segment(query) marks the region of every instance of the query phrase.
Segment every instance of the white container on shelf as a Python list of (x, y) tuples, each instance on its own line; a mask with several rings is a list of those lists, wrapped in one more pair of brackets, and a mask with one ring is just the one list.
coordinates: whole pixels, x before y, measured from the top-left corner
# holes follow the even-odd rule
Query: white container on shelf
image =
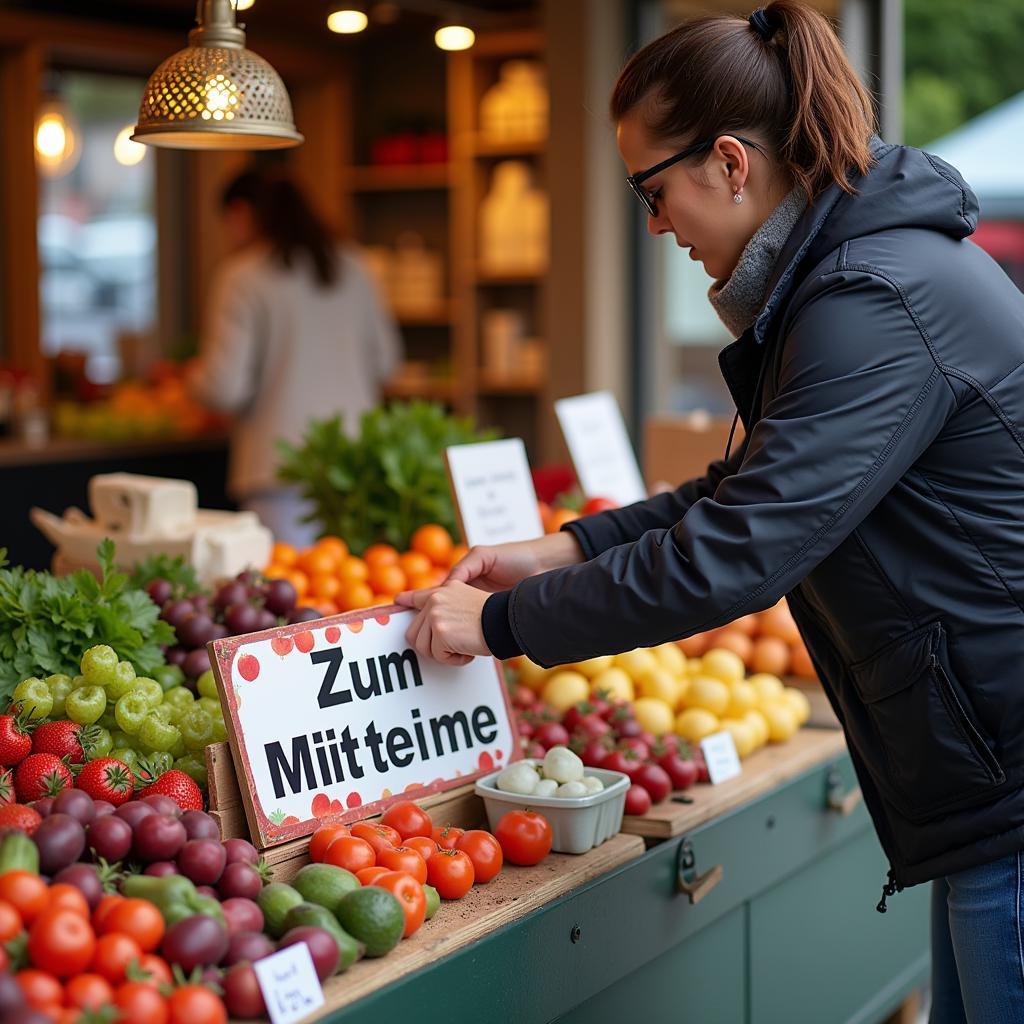
[(548, 254), (549, 216), (547, 195), (532, 183), (529, 165), (520, 161), (503, 161), (494, 168), (490, 190), (482, 202), (480, 214), (480, 262), (485, 271), (493, 273), (541, 273), (546, 269)]
[(548, 94), (542, 66), (537, 61), (511, 60), (501, 65), (499, 81), (486, 91), (481, 101), (480, 112), (481, 136), (489, 142), (501, 143), (531, 142), (544, 140), (548, 131)]
[[(491, 832), (495, 830), (502, 817), (511, 810), (528, 809), (542, 814), (549, 822), (553, 832), (552, 852), (582, 854), (606, 841), (619, 832), (623, 817), (626, 793), (630, 785), (629, 777), (620, 772), (587, 767), (586, 774), (597, 778), (606, 786), (602, 791), (589, 796), (577, 798), (528, 796), (497, 790), (496, 782), (500, 770), (482, 778), (475, 783), (475, 793), (483, 799)], [(526, 759), (526, 763), (540, 765), (538, 761)]]

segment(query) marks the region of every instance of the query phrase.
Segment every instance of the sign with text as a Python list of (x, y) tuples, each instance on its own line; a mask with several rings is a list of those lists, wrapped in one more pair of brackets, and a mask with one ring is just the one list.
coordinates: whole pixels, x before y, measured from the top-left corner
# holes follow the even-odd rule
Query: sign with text
[(701, 741), (700, 746), (707, 766), (709, 779), (712, 784), (718, 784), (740, 775), (742, 770), (740, 761), (732, 734), (728, 730), (710, 735)]
[(535, 539), (544, 535), (525, 447), (521, 439), (511, 439), (448, 447), (446, 453), (450, 480), (464, 540), (469, 545), (494, 544)]
[(370, 817), (399, 798), (418, 797), (466, 783), (518, 757), (519, 747), (497, 661), (479, 657), (462, 667), (449, 667), (418, 656), (404, 636), (416, 613), (391, 605), (212, 642), (210, 646), (237, 775), (254, 844), (262, 848), (311, 833), (326, 820), (342, 822)]
[(610, 391), (601, 391), (555, 401), (555, 410), (582, 490), (587, 497), (606, 497), (624, 506), (645, 499), (648, 494), (617, 401)]
[(297, 942), (252, 964), (272, 1024), (292, 1024), (306, 1017), (324, 1005), (325, 999), (309, 948), (304, 942)]

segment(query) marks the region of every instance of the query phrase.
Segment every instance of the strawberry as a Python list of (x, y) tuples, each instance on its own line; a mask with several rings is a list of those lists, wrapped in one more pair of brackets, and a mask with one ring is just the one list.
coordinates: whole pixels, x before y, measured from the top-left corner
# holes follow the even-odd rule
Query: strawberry
[(202, 793), (199, 787), (193, 779), (185, 773), (177, 769), (171, 769), (163, 774), (151, 785), (141, 791), (140, 797), (156, 794), (165, 795), (176, 801), (183, 811), (188, 810), (202, 810)]
[(79, 724), (71, 721), (61, 720), (62, 721), (45, 722), (36, 728), (32, 736), (32, 752), (53, 754), (59, 758), (68, 757), (70, 763), (81, 763), (84, 759), (82, 740), (83, 727)]
[(105, 800), (117, 807), (131, 798), (134, 792), (135, 780), (131, 771), (125, 763), (113, 757), (102, 757), (88, 762), (77, 775), (76, 786), (95, 800)]
[(55, 796), (63, 789), (73, 787), (73, 776), (67, 765), (57, 756), (47, 753), (32, 754), (19, 764), (14, 775), (16, 793), (20, 801), (25, 802), (51, 796)]
[(11, 767), (18, 764), (30, 754), (32, 749), (32, 742), (22, 717), (10, 713), (0, 715), (0, 765)]
[(0, 770), (0, 806), (8, 805), (15, 801), (13, 773), (11, 769), (5, 768)]
[(17, 803), (8, 803), (0, 808), (0, 829), (7, 828), (13, 828), (32, 835), (41, 822), (43, 818), (34, 808)]

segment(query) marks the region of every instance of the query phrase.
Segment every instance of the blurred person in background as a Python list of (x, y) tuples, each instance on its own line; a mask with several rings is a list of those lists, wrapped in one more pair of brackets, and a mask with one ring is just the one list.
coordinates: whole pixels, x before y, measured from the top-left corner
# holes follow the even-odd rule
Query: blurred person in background
[(393, 374), (401, 357), (401, 342), (395, 323), (380, 302), (375, 285), (352, 248), (339, 242), (294, 182), (281, 169), (245, 171), (227, 185), (222, 196), (224, 227), (231, 253), (217, 269), (204, 319), (199, 355), (189, 370), (189, 385), (196, 398), (213, 409), (234, 414), (229, 463), (229, 491), (242, 507), (255, 512), (278, 540), (305, 547), (315, 539), (315, 524), (302, 523), (307, 508), (296, 490), (277, 481), (277, 441), (299, 442), (309, 421), (341, 414), (348, 429), (354, 429), (363, 413), (379, 403), (383, 383)]

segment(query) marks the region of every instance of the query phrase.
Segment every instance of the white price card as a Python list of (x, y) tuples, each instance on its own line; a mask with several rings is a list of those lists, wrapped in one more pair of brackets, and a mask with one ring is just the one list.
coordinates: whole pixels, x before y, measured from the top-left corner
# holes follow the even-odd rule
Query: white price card
[(718, 784), (741, 774), (741, 764), (732, 734), (727, 731), (723, 731), (704, 738), (700, 744), (708, 770), (709, 779), (712, 784)]
[(525, 447), (521, 439), (511, 439), (448, 447), (446, 453), (451, 484), (465, 541), (468, 545), (494, 544), (535, 539), (544, 535)]
[(321, 1007), (325, 1001), (321, 985), (317, 975), (309, 948), (304, 942), (298, 942), (253, 963), (254, 969), (272, 1024), (292, 1024), (307, 1017)]
[(610, 391), (601, 391), (559, 400), (554, 403), (557, 416), (571, 456), (582, 490), (587, 497), (606, 497), (622, 506), (646, 499), (646, 488), (617, 401)]

